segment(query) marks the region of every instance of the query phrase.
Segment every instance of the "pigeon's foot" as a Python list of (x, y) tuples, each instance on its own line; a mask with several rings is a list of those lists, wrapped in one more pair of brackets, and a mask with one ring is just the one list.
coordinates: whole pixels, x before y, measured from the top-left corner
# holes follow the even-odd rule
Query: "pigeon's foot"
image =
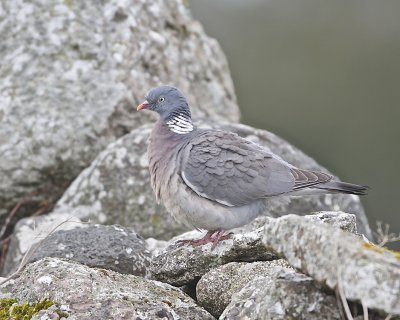
[(224, 234), (226, 230), (215, 230), (211, 231), (208, 231), (204, 237), (200, 239), (196, 239), (178, 240), (179, 243), (183, 243), (190, 244), (194, 247), (200, 246), (208, 243), (212, 243), (211, 252), (216, 247), (219, 241), (225, 240), (230, 238), (234, 234), (232, 233)]

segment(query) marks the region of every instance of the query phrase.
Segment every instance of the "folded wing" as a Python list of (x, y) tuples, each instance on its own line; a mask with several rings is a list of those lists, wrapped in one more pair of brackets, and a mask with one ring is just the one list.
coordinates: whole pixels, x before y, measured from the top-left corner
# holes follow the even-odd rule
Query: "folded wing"
[[(305, 173), (295, 171), (286, 163), (265, 149), (232, 133), (216, 131), (206, 131), (199, 135), (186, 147), (183, 156), (181, 175), (185, 183), (198, 195), (228, 206), (242, 206), (262, 198), (282, 194), (293, 191), (296, 186), (295, 174), (302, 179), (297, 186), (306, 185)], [(315, 182), (314, 175), (309, 180)]]

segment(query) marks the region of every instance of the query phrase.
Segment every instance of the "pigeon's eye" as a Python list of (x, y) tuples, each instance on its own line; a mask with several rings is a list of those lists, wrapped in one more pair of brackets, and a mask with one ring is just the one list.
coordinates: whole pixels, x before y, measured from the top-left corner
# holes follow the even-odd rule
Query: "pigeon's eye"
[(160, 97), (159, 100), (159, 102), (164, 102), (165, 100), (165, 98), (164, 97)]

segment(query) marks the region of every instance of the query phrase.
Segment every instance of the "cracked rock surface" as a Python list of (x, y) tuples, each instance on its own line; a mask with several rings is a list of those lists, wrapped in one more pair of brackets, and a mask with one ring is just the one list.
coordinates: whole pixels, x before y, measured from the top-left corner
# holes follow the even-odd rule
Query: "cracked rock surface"
[[(275, 251), (270, 247), (265, 246), (262, 239), (265, 233), (264, 226), (257, 229), (243, 233), (236, 233), (229, 239), (219, 242), (215, 249), (211, 251), (211, 244), (195, 247), (189, 244), (178, 243), (178, 240), (185, 239), (193, 239), (200, 238), (203, 234), (197, 231), (192, 231), (176, 237), (169, 241), (167, 246), (159, 251), (152, 259), (151, 268), (152, 277), (158, 280), (174, 285), (179, 286), (193, 283), (213, 268), (220, 266), (233, 261), (240, 262), (267, 261), (277, 259), (278, 257)], [(350, 215), (345, 213), (338, 213), (336, 216), (332, 213), (325, 213), (323, 212), (316, 215), (303, 216), (303, 220), (307, 220), (316, 219), (325, 223), (334, 225), (335, 229), (339, 228), (339, 224), (346, 220), (349, 227), (350, 221), (354, 221), (354, 215)], [(265, 217), (264, 224), (276, 219)], [(347, 219), (344, 217), (348, 215)]]
[(181, 239), (191, 239), (200, 237), (201, 233), (197, 231), (188, 232), (171, 240), (168, 246), (153, 257), (151, 265), (151, 275), (154, 279), (177, 286), (181, 286), (187, 284), (191, 284), (197, 280), (212, 268), (233, 261), (243, 261), (272, 260), (276, 258), (276, 254), (272, 251), (267, 249), (262, 242), (263, 228), (244, 234), (234, 234), (231, 239), (224, 240), (220, 242), (212, 252), (211, 249), (211, 244), (195, 247), (189, 245), (176, 242)]
[(76, 228), (82, 228), (87, 227), (87, 224), (82, 223), (81, 220), (75, 217), (73, 218), (68, 214), (62, 214), (58, 215), (47, 215), (22, 219), (15, 225), (6, 257), (3, 268), (0, 274), (3, 275), (8, 275), (17, 269), (23, 259), (24, 255), (29, 255), (29, 251), (31, 252), (39, 245), (40, 241), (48, 236), (50, 232), (58, 230), (70, 230)]
[(228, 263), (216, 268), (212, 269), (203, 276), (201, 278), (197, 284), (196, 289), (196, 294), (199, 305), (203, 306), (205, 308), (216, 317), (219, 317), (231, 301), (232, 295), (238, 292), (250, 282), (257, 278), (261, 278), (270, 277), (275, 274), (275, 268), (279, 266), (291, 269), (290, 265), (284, 259), (276, 259), (278, 260), (266, 261), (259, 261), (250, 263), (242, 262), (234, 262)]
[(11, 296), (20, 301), (34, 302), (46, 297), (56, 302), (58, 307), (62, 306), (67, 310), (69, 315), (68, 319), (76, 320), (103, 319), (156, 319), (160, 318), (175, 319), (192, 319), (196, 320), (215, 319), (209, 313), (199, 306), (179, 289), (164, 283), (145, 279), (137, 276), (122, 274), (108, 270), (91, 268), (77, 263), (53, 258), (45, 258), (27, 266), (15, 281), (10, 292)]
[(300, 270), (322, 284), (334, 289), (341, 288), (345, 297), (350, 300), (362, 302), (366, 307), (383, 311), (390, 314), (400, 314), (400, 260), (398, 255), (369, 243), (365, 242), (355, 235), (316, 221), (311, 221), (295, 215), (289, 215), (276, 219), (270, 219), (265, 225), (263, 241), (267, 247), (277, 252), (287, 260), (290, 265)]
[(290, 319), (309, 320), (340, 320), (340, 313), (335, 295), (321, 291), (316, 282), (311, 278), (303, 274), (296, 272), (292, 269), (281, 267), (276, 267), (268, 276), (261, 278), (257, 278), (250, 282), (241, 290), (237, 293), (233, 295), (231, 303), (227, 307), (219, 319), (224, 320), (244, 319), (255, 320), (279, 319), (284, 320)]
[(144, 240), (131, 230), (117, 225), (104, 226), (102, 225), (94, 225), (84, 228), (80, 228), (69, 230), (63, 230), (57, 231), (45, 238), (38, 249), (36, 250), (28, 261), (28, 263), (40, 260), (46, 257), (52, 257), (63, 258), (79, 262), (87, 266), (107, 269), (126, 274), (131, 274), (144, 277), (147, 275), (151, 257), (150, 253), (146, 248), (146, 244)]
[[(167, 242), (151, 238), (140, 242), (139, 251), (152, 256), (150, 267), (146, 264), (147, 256), (143, 265), (147, 270), (144, 278), (140, 268), (138, 276), (113, 272), (115, 259), (108, 259), (104, 265), (90, 267), (73, 261), (47, 257), (32, 263), (28, 263), (18, 276), (0, 287), (0, 297), (13, 297), (22, 303), (48, 297), (56, 303), (56, 307), (67, 311), (71, 319), (129, 319), (133, 318), (148, 319), (164, 318), (173, 319), (312, 319), (341, 319), (338, 299), (347, 299), (355, 320), (365, 319), (364, 309), (368, 308), (369, 319), (397, 319), (400, 315), (398, 306), (400, 270), (399, 254), (363, 241), (360, 236), (348, 231), (355, 231), (354, 215), (338, 212), (320, 212), (310, 216), (289, 215), (277, 218), (264, 217), (264, 226), (252, 231), (234, 234), (231, 239), (222, 240), (212, 252), (210, 244), (197, 247), (177, 242), (177, 240), (197, 238), (203, 234), (197, 231), (188, 232)], [(79, 246), (63, 246), (67, 241), (91, 245), (85, 239), (81, 240), (78, 234), (89, 234), (88, 230), (96, 227), (85, 224), (86, 228), (60, 231), (62, 242), (49, 237), (48, 249), (62, 252)], [(107, 231), (101, 232), (99, 228), (91, 244), (94, 251), (102, 246), (98, 243), (104, 240), (121, 260), (121, 250), (126, 252), (128, 241), (123, 241), (124, 237), (107, 237)], [(102, 230), (114, 230), (119, 234), (124, 229), (113, 226), (101, 226)], [(128, 267), (141, 267), (136, 265), (135, 255)], [(51, 310), (42, 310), (41, 315), (54, 314)], [(141, 251), (145, 244), (147, 250)]]

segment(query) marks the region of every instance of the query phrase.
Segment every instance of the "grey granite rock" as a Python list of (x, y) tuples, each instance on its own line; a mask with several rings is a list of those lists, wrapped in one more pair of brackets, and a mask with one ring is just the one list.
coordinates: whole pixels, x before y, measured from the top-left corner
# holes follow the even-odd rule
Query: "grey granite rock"
[(148, 238), (145, 240), (147, 249), (152, 255), (156, 255), (168, 245), (168, 242), (163, 240), (159, 240), (152, 238)]
[(212, 252), (210, 244), (197, 247), (193, 247), (190, 245), (176, 242), (181, 239), (188, 239), (197, 238), (204, 235), (197, 231), (188, 232), (171, 240), (168, 246), (153, 257), (151, 264), (151, 274), (154, 279), (177, 286), (190, 284), (197, 280), (212, 268), (234, 261), (245, 261), (272, 260), (276, 258), (275, 253), (267, 249), (262, 242), (263, 227), (245, 234), (236, 234), (230, 239), (221, 241)]
[(41, 246), (40, 242), (52, 232), (59, 230), (70, 230), (76, 228), (82, 228), (87, 227), (87, 224), (82, 223), (80, 219), (70, 214), (62, 214), (58, 215), (48, 215), (31, 218), (25, 218), (20, 220), (16, 225), (14, 229), (4, 264), (3, 269), (0, 273), (2, 275), (8, 275), (18, 268), (24, 256), (28, 257), (30, 253), (34, 251), (36, 247)]
[[(322, 211), (320, 212), (316, 212), (303, 216), (307, 219), (311, 221), (319, 221), (339, 228), (345, 231), (352, 232), (350, 233), (358, 234), (357, 232), (356, 215), (343, 212), (339, 211)], [(251, 223), (240, 228), (234, 229), (235, 233), (242, 233), (259, 228), (263, 226), (269, 221), (270, 217), (266, 216), (261, 216), (256, 219)]]
[(395, 315), (400, 315), (400, 260), (398, 256), (384, 249), (363, 241), (357, 236), (328, 225), (293, 215), (291, 215), (275, 219), (271, 219), (266, 223), (264, 233), (264, 242), (266, 246), (280, 253), (294, 267), (309, 275), (317, 281), (333, 289), (342, 289), (344, 295), (347, 299), (360, 302), (369, 308), (379, 310)]
[(239, 115), (234, 90), (225, 57), (216, 41), (206, 36), (201, 25), (192, 18), (186, 0), (127, 1), (39, 0), (31, 2), (8, 0), (0, 2), (0, 50), (1, 54), (0, 75), (0, 225), (3, 221), (4, 216), (20, 199), (32, 191), (44, 189), (35, 199), (21, 209), (20, 215), (33, 213), (43, 200), (53, 201), (62, 194), (69, 182), (90, 164), (99, 151), (120, 136), (139, 126), (154, 119), (149, 115), (137, 115), (134, 109), (150, 88), (162, 83), (169, 83), (179, 87), (187, 94), (195, 115), (238, 121)]
[(339, 228), (345, 231), (356, 234), (357, 232), (356, 217), (354, 214), (350, 214), (342, 212), (335, 212), (318, 212), (311, 215), (306, 215), (305, 218), (312, 221), (320, 221), (325, 223)]
[(69, 319), (89, 320), (94, 319), (156, 319), (160, 318), (175, 319), (214, 319), (209, 313), (200, 307), (180, 290), (169, 285), (155, 281), (148, 280), (138, 276), (121, 274), (108, 270), (91, 268), (77, 263), (53, 258), (46, 258), (28, 265), (16, 280), (10, 292), (12, 296), (21, 302), (34, 302), (46, 297), (55, 302), (57, 306), (68, 310)]
[(280, 266), (291, 269), (290, 265), (284, 259), (277, 259), (279, 260), (267, 261), (259, 261), (250, 263), (240, 262), (232, 262), (210, 270), (198, 281), (196, 288), (196, 292), (198, 303), (216, 317), (219, 317), (231, 301), (232, 295), (238, 292), (250, 282), (256, 278), (261, 278), (270, 277), (275, 274), (276, 266)]
[[(191, 283), (206, 273), (212, 268), (234, 261), (239, 262), (266, 261), (276, 259), (276, 253), (262, 244), (263, 231), (264, 227), (260, 227), (250, 231), (245, 227), (247, 231), (243, 233), (238, 233), (240, 229), (236, 230), (234, 235), (231, 239), (220, 242), (212, 252), (210, 249), (212, 244), (208, 244), (194, 248), (190, 245), (176, 242), (181, 239), (192, 239), (199, 238), (205, 234), (197, 231), (188, 232), (169, 241), (169, 245), (163, 249), (153, 257), (151, 265), (151, 272), (153, 277), (158, 280), (178, 286)], [(347, 214), (343, 213), (320, 213), (316, 215), (307, 216), (306, 219), (314, 219), (316, 217), (326, 223), (332, 224), (337, 227), (346, 220), (350, 226), (350, 221), (354, 221), (354, 215), (349, 215), (345, 218)], [(273, 218), (264, 217), (256, 222), (257, 224), (262, 222), (264, 224)]]
[(302, 274), (298, 273), (291, 269), (280, 267), (276, 267), (268, 276), (254, 279), (250, 282), (240, 291), (233, 295), (231, 303), (227, 307), (219, 319), (224, 320), (246, 319), (251, 320), (276, 320), (280, 319), (285, 320), (289, 319), (308, 320), (337, 320), (341, 319), (336, 298), (333, 294), (329, 294), (320, 290), (315, 281), (311, 278)]
[(45, 238), (39, 247), (28, 260), (28, 264), (46, 257), (53, 257), (69, 259), (91, 267), (103, 268), (125, 274), (131, 274), (144, 277), (148, 274), (148, 269), (150, 262), (151, 253), (147, 250), (145, 241), (132, 230), (116, 225), (107, 226), (99, 225), (93, 225), (88, 227), (69, 230), (63, 230), (57, 231)]
[[(43, 310), (41, 310), (30, 319), (33, 320), (57, 320), (61, 319), (63, 320), (68, 318), (64, 317), (68, 315), (68, 312), (60, 310), (56, 305), (53, 305), (47, 309)], [(63, 312), (63, 317), (62, 319), (59, 313), (61, 312), (59, 311)]]

